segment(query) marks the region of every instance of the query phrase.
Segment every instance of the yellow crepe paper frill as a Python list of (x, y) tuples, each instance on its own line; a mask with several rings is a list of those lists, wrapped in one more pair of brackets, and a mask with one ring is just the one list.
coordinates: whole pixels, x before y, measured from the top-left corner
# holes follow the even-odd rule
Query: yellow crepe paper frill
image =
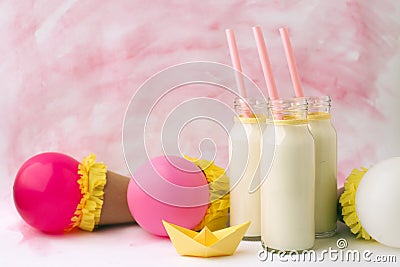
[(103, 203), (104, 191), (104, 187), (106, 184), (106, 176), (107, 168), (105, 164), (95, 162), (96, 158), (95, 154), (91, 154), (87, 157), (78, 165), (78, 173), (81, 177), (78, 181), (82, 195), (82, 198), (75, 212), (75, 216), (71, 219), (72, 225), (68, 230), (77, 227), (87, 231), (92, 231), (99, 222)]
[(344, 191), (339, 200), (340, 204), (341, 202), (343, 219), (347, 226), (350, 226), (351, 232), (357, 235), (356, 238), (362, 238), (367, 240), (371, 240), (371, 237), (362, 226), (357, 215), (356, 210), (356, 202), (355, 204), (356, 196), (356, 192), (359, 184), (362, 178), (368, 170), (368, 169), (361, 167), (361, 170), (353, 169), (353, 170), (347, 179), (344, 186)]
[(198, 231), (202, 229), (206, 226), (212, 231), (220, 230), (221, 229), (226, 228), (228, 219), (228, 211), (230, 206), (229, 185), (229, 178), (227, 177), (223, 168), (217, 166), (212, 162), (203, 159), (199, 160), (195, 158), (192, 158), (185, 156), (186, 159), (192, 162), (198, 166), (204, 173), (208, 182), (210, 190), (210, 203), (205, 215), (204, 219), (192, 230)]

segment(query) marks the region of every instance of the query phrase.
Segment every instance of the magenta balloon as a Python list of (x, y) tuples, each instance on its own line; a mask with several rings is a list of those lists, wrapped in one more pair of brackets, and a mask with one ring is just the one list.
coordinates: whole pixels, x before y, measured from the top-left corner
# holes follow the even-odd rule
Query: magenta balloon
[(82, 196), (77, 182), (80, 176), (77, 174), (79, 162), (72, 158), (63, 154), (50, 152), (36, 155), (29, 159), (22, 165), (17, 174), (14, 184), (14, 201), (17, 209), (22, 218), (31, 226), (44, 232), (55, 234), (62, 233), (71, 224), (71, 220)]
[[(191, 229), (201, 222), (204, 217), (208, 207), (209, 199), (209, 190), (202, 190), (198, 195), (192, 195), (193, 203), (205, 203), (204, 205), (198, 206), (190, 206), (190, 204), (180, 207), (165, 203), (160, 199), (156, 199), (144, 192), (132, 178), (128, 187), (127, 197), (129, 208), (133, 217), (142, 228), (155, 235), (162, 236), (168, 236), (162, 222), (162, 220)], [(202, 171), (193, 163), (183, 158), (172, 156), (161, 156), (152, 159), (148, 162), (138, 168), (133, 175), (145, 179), (155, 178), (149, 176), (158, 176), (155, 180), (160, 179), (164, 179), (179, 187), (185, 187), (189, 188), (200, 187), (206, 188), (207, 182), (206, 178)], [(158, 196), (168, 194), (176, 194), (171, 197), (182, 197), (171, 191), (167, 191), (158, 184), (154, 184), (153, 187), (161, 192)], [(171, 196), (166, 196), (170, 199)]]

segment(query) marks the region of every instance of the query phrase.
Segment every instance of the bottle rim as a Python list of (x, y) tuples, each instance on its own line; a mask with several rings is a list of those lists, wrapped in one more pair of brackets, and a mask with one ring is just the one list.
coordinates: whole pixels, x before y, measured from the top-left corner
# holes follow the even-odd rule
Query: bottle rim
[(330, 96), (324, 95), (326, 96), (310, 96), (306, 97), (307, 102), (309, 106), (329, 106), (330, 108), (331, 104), (332, 100), (331, 100)]
[(298, 98), (288, 98), (282, 99), (270, 100), (268, 104), (268, 108), (273, 110), (277, 109), (282, 110), (291, 110), (295, 109), (306, 110), (307, 108), (307, 102), (306, 98), (302, 97)]

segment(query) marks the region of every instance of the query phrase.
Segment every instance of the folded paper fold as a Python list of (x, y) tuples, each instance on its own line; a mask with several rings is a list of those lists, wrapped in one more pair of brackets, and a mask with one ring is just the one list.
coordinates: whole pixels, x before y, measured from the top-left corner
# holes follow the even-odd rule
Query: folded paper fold
[(204, 227), (200, 232), (193, 231), (180, 226), (163, 221), (164, 226), (176, 250), (180, 255), (202, 257), (210, 257), (232, 255), (236, 250), (245, 233), (250, 225), (250, 221), (245, 223), (220, 230), (214, 232), (210, 231), (208, 227)]

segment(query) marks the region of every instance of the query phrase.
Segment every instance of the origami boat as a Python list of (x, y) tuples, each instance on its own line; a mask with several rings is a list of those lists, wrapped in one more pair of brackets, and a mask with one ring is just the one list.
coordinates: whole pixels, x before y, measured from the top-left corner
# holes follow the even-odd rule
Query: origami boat
[(232, 255), (236, 250), (239, 244), (247, 230), (251, 222), (249, 221), (245, 223), (213, 232), (206, 227), (205, 227), (199, 232), (187, 229), (186, 228), (163, 221), (164, 226), (177, 252), (181, 255), (185, 256), (208, 257), (223, 256)]

